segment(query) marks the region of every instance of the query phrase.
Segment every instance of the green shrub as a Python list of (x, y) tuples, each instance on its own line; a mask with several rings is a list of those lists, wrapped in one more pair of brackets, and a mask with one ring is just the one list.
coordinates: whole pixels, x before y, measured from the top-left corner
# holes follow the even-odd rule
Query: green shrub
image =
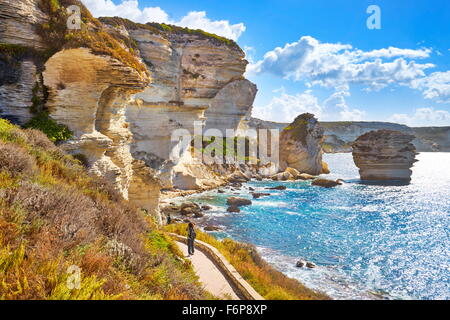
[(25, 124), (25, 128), (37, 129), (45, 133), (49, 139), (53, 142), (58, 142), (65, 141), (71, 138), (73, 134), (66, 126), (58, 124), (56, 121), (50, 118), (47, 112), (41, 112)]

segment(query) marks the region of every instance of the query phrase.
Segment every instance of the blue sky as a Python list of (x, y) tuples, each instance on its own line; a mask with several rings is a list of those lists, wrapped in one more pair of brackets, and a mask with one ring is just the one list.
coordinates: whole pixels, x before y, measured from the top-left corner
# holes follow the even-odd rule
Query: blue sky
[[(314, 113), (322, 120), (361, 120), (394, 121), (416, 126), (450, 125), (450, 1), (444, 0), (427, 1), (423, 0), (358, 0), (285, 0), (238, 1), (174, 0), (170, 1), (148, 0), (129, 1), (115, 0), (82, 0), (95, 15), (119, 15), (141, 22), (155, 21), (172, 23), (202, 29), (235, 39), (247, 53), (247, 58), (250, 62), (246, 76), (258, 85), (259, 91), (255, 102), (254, 115), (267, 120), (290, 121), (298, 114), (307, 111)], [(381, 29), (368, 29), (366, 22), (370, 15), (366, 11), (370, 5), (377, 5), (381, 11)]]

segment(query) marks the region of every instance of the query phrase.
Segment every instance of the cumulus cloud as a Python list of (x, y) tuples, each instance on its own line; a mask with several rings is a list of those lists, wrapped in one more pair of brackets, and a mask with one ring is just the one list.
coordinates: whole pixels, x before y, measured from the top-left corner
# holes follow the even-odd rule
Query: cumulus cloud
[[(352, 84), (362, 84), (377, 90), (383, 88), (392, 83), (407, 84), (416, 79), (425, 76), (424, 70), (435, 66), (431, 64), (424, 64), (408, 61), (404, 58), (427, 58), (432, 50), (423, 48), (418, 50), (393, 48), (383, 49), (366, 52), (353, 49), (352, 45), (336, 43), (322, 43), (311, 36), (304, 36), (297, 42), (286, 44), (283, 48), (279, 47), (266, 53), (263, 59), (249, 66), (249, 74), (268, 73), (287, 79), (298, 81), (304, 80), (311, 85), (321, 85), (325, 87), (337, 87)], [(392, 61), (385, 61), (381, 58), (397, 58)]]
[(313, 94), (312, 90), (307, 90), (302, 93), (291, 95), (287, 93), (284, 88), (273, 91), (279, 95), (274, 96), (266, 106), (259, 107), (255, 107), (253, 111), (253, 115), (258, 118), (265, 120), (290, 123), (300, 114), (308, 112), (313, 114), (321, 120), (326, 121), (346, 120), (347, 121), (360, 121), (365, 119), (365, 112), (358, 109), (353, 109), (349, 107), (345, 99), (350, 95), (346, 87), (339, 88), (321, 103), (317, 97)]
[(206, 11), (196, 12), (194, 11), (189, 13), (178, 22), (173, 22), (173, 24), (194, 29), (201, 29), (233, 40), (237, 40), (246, 29), (245, 25), (242, 23), (231, 25), (229, 21), (225, 20), (215, 21), (210, 20), (206, 15)]
[(432, 125), (437, 126), (450, 126), (450, 112), (443, 110), (436, 110), (433, 108), (420, 108), (416, 109), (414, 113), (410, 115), (408, 114), (395, 114), (390, 117), (389, 121), (399, 123), (405, 124), (411, 126), (428, 126)]
[(274, 96), (268, 105), (261, 107), (255, 107), (253, 111), (253, 116), (261, 119), (273, 121), (290, 123), (300, 114), (307, 112), (312, 113), (319, 117), (322, 113), (322, 108), (319, 104), (317, 97), (314, 96), (310, 90), (300, 93), (294, 95), (290, 95), (285, 92), (284, 88), (274, 91), (280, 95)]
[(232, 24), (226, 20), (220, 20), (216, 21), (209, 19), (204, 11), (194, 11), (190, 12), (180, 20), (176, 21), (170, 18), (168, 14), (164, 10), (159, 7), (147, 7), (140, 9), (138, 0), (123, 0), (119, 5), (110, 0), (81, 0), (95, 17), (106, 16), (117, 16), (129, 19), (136, 22), (143, 23), (151, 22), (166, 23), (194, 29), (199, 29), (225, 37), (236, 41), (246, 29), (243, 23)]
[(147, 7), (141, 10), (137, 0), (131, 0), (123, 1), (119, 4), (116, 5), (112, 0), (81, 0), (83, 3), (91, 12), (95, 17), (106, 16), (117, 16), (129, 19), (136, 22), (143, 23), (151, 22), (166, 23), (170, 21), (168, 14), (159, 7)]
[(432, 99), (438, 102), (443, 103), (450, 103), (450, 71), (445, 72), (437, 72), (433, 73), (426, 77), (412, 81), (412, 87), (423, 91), (423, 94), (426, 99)]
[(350, 96), (349, 88), (345, 86), (336, 88), (334, 93), (329, 96), (323, 103), (325, 112), (322, 117), (322, 120), (334, 120), (357, 121), (361, 121), (365, 119), (366, 112), (359, 109), (353, 109), (349, 107), (346, 101), (346, 97)]
[(402, 57), (412, 59), (422, 59), (429, 58), (432, 50), (428, 48), (416, 49), (418, 50), (410, 49), (404, 49), (393, 47), (385, 48), (370, 51), (366, 52), (359, 50), (355, 51), (355, 56), (359, 56), (363, 61), (363, 59), (386, 58)]

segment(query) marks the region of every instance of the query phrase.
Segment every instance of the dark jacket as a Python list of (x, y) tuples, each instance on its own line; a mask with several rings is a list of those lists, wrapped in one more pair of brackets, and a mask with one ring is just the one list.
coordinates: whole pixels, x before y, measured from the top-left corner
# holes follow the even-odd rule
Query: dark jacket
[(188, 238), (193, 240), (194, 239), (196, 238), (196, 234), (194, 228), (188, 227)]

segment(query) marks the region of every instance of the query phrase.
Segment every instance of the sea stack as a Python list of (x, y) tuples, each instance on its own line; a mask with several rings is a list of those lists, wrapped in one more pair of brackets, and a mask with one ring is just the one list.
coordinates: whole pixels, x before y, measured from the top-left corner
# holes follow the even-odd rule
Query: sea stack
[(410, 182), (412, 173), (411, 168), (416, 161), (415, 157), (417, 153), (415, 147), (411, 142), (415, 139), (415, 136), (398, 131), (388, 130), (378, 130), (369, 132), (359, 137), (353, 144), (353, 156), (355, 164), (359, 169), (361, 180), (384, 181), (399, 181)]
[(312, 175), (318, 175), (323, 172), (322, 153), (323, 155), (322, 147), (324, 130), (319, 125), (318, 121), (313, 114), (305, 113), (297, 117), (294, 122), (284, 129), (280, 136), (280, 170), (283, 171), (289, 168), (293, 168), (302, 173), (306, 173)]

